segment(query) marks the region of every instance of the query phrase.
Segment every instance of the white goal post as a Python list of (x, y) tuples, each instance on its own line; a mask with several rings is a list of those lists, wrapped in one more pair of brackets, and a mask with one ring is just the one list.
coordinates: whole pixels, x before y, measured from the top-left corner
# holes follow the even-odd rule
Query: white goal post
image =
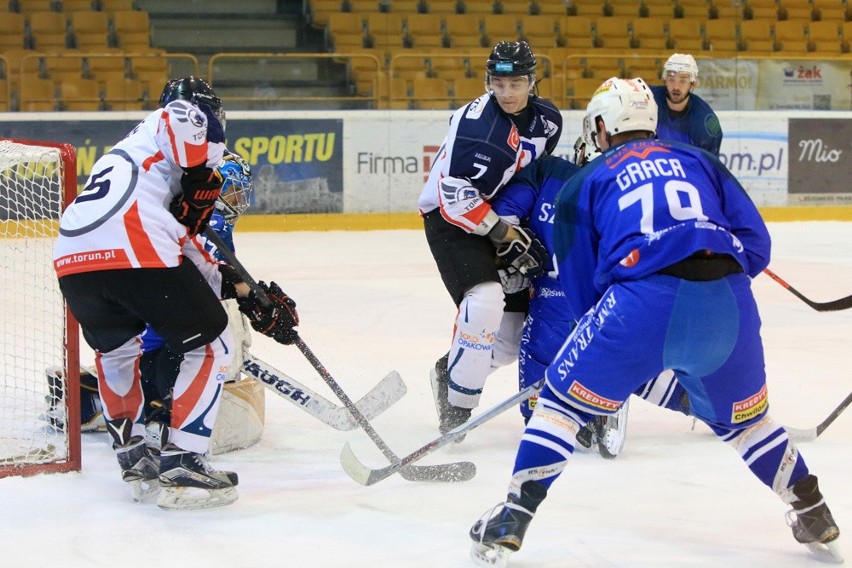
[[(0, 476), (80, 470), (79, 338), (78, 326), (65, 305), (52, 264), (52, 251), (58, 231), (58, 221), (62, 210), (77, 194), (76, 151), (70, 144), (0, 138), (0, 291), (0, 412)], [(48, 381), (48, 369), (61, 370), (62, 380)]]

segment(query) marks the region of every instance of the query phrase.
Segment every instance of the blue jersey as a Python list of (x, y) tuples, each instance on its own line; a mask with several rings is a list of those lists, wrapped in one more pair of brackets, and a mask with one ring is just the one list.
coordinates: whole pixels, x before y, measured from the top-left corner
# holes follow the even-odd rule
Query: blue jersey
[(741, 185), (721, 162), (710, 153), (675, 142), (639, 138), (611, 148), (584, 168), (567, 183), (557, 198), (553, 244), (562, 288), (570, 293), (567, 299), (572, 317), (577, 320), (599, 300), (612, 283), (643, 278), (703, 250), (730, 255), (738, 261), (748, 275), (754, 277), (768, 265), (770, 246), (769, 234), (757, 209)]
[(680, 113), (668, 109), (665, 86), (655, 86), (651, 89), (659, 110), (658, 114), (657, 139), (679, 141), (701, 148), (718, 156), (720, 151), (723, 133), (717, 115), (705, 101), (695, 94), (690, 94), (686, 109)]
[[(209, 225), (229, 248), (233, 253), (235, 250), (233, 239), (233, 230), (234, 226), (227, 222), (219, 210), (214, 210), (210, 220)], [(143, 353), (159, 349), (165, 345), (164, 339), (157, 334), (150, 326), (146, 326), (146, 328), (142, 334), (142, 351)], [(219, 251), (209, 241), (205, 241), (205, 248), (212, 253), (215, 258), (220, 261), (225, 260)]]

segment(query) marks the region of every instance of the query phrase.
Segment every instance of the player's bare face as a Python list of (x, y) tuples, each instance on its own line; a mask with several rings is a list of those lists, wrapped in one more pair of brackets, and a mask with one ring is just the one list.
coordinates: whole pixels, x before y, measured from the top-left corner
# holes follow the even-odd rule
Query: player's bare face
[(509, 114), (515, 114), (523, 110), (527, 106), (529, 95), (530, 85), (528, 77), (490, 77), (489, 87), (493, 92), (502, 110)]
[(670, 106), (675, 105), (682, 105), (686, 102), (689, 95), (694, 84), (689, 75), (684, 73), (672, 73), (667, 74), (665, 78), (665, 84), (667, 92), (667, 96)]

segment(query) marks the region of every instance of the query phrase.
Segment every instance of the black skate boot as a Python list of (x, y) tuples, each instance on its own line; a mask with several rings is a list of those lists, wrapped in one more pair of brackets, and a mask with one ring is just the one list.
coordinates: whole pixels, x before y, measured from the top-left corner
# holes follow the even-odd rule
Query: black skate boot
[(157, 482), (158, 476), (158, 469), (147, 448), (144, 436), (131, 436), (132, 422), (128, 419), (116, 419), (106, 423), (108, 431), (113, 439), (113, 449), (115, 450), (118, 462), (121, 468), (123, 481), (131, 484), (131, 490), (133, 499), (138, 502), (157, 493), (159, 487)]
[(785, 501), (794, 508), (787, 513), (787, 519), (796, 540), (804, 545), (813, 553), (819, 557), (839, 563), (843, 561), (839, 548), (835, 542), (841, 533), (819, 490), (817, 476), (809, 475), (799, 481), (789, 489), (789, 494)]
[(213, 470), (202, 454), (183, 450), (173, 444), (169, 443), (162, 447), (160, 455), (159, 481), (161, 490), (157, 505), (167, 509), (200, 509), (227, 505), (237, 500), (238, 496), (236, 488), (238, 484), (238, 476), (234, 472)]
[(471, 549), (471, 557), (478, 563), (488, 566), (505, 566), (511, 553), (520, 549), (526, 531), (539, 505), (546, 497), (547, 487), (535, 481), (527, 481), (521, 487), (521, 497), (509, 494), (506, 502), (493, 508), (474, 524), (468, 533), (473, 542)]
[[(437, 361), (435, 367), (430, 374), (432, 388), (439, 419), (439, 430), (442, 435), (465, 423), (471, 417), (472, 409), (464, 408), (455, 406), (449, 403), (448, 398), (448, 375), (447, 371), (448, 363), (448, 353)], [(460, 442), (464, 439), (464, 435), (454, 441)]]

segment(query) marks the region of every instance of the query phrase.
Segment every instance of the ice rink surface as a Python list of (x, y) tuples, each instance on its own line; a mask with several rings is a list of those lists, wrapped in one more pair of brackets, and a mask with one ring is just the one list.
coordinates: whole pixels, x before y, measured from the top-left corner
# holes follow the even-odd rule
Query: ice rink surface
[[(469, 434), (465, 442), (429, 455), (422, 463), (473, 460), (479, 469), (474, 480), (461, 484), (414, 483), (395, 475), (370, 488), (358, 485), (341, 470), (338, 454), (347, 440), (361, 460), (376, 468), (389, 462), (362, 431), (338, 432), (267, 390), (265, 432), (259, 445), (213, 458), (213, 465), (240, 474), (240, 499), (231, 506), (211, 510), (173, 512), (131, 501), (105, 434), (84, 434), (82, 473), (0, 479), (0, 566), (11, 568), (153, 566), (198, 567), (375, 567), (450, 568), (471, 566), (467, 530), (479, 516), (504, 497), (523, 423), (514, 408)], [(683, 568), (796, 568), (822, 565), (794, 540), (784, 521), (785, 505), (750, 474), (733, 449), (716, 440), (703, 425), (635, 399), (631, 405), (627, 443), (620, 457), (609, 462), (590, 452), (577, 452), (533, 521), (522, 550), (512, 556), (510, 566), (532, 568)], [(390, 370), (398, 370), (409, 388), (405, 397), (371, 423), (397, 455), (405, 455), (437, 436), (437, 421), (427, 375), (435, 360), (448, 349), (454, 313), (420, 231), (236, 233), (237, 254), (258, 281), (274, 279), (298, 302), (303, 339), (353, 400), (363, 395)], [(763, 274), (753, 282), (764, 323), (771, 414), (781, 423), (798, 428), (814, 427), (848, 394), (852, 385), (852, 312), (817, 313)], [(852, 223), (770, 223), (774, 242), (771, 269), (813, 300), (826, 301), (852, 294)], [(799, 445), (842, 530), (852, 530), (852, 409), (815, 441)], [(252, 352), (334, 402), (339, 402), (298, 350), (255, 335)], [(491, 375), (479, 411), (509, 396), (516, 388), (516, 365)]]

